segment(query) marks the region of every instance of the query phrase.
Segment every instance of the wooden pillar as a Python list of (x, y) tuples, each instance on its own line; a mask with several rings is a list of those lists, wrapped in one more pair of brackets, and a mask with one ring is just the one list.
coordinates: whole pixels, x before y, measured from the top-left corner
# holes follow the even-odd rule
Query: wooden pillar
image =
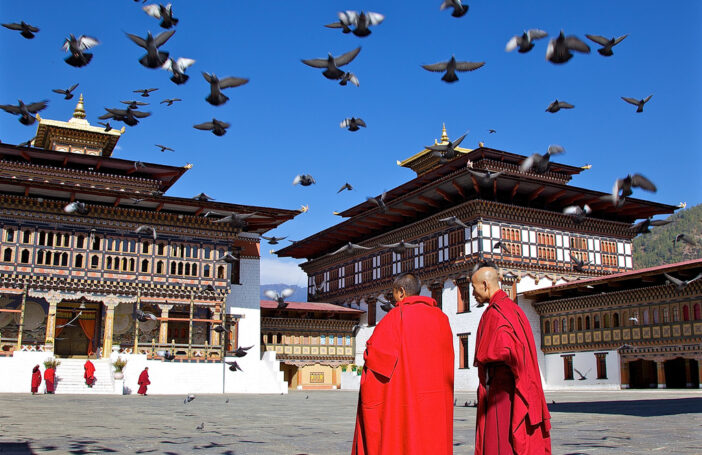
[(665, 371), (664, 367), (665, 363), (664, 361), (656, 361), (657, 372), (657, 376), (658, 388), (666, 388), (666, 384)]
[(107, 298), (103, 303), (105, 308), (105, 312), (103, 336), (103, 347), (102, 358), (109, 358), (112, 352), (113, 334), (114, 315), (114, 311), (119, 302), (114, 298)]
[(45, 344), (49, 344), (54, 345), (57, 305), (61, 302), (62, 298), (58, 293), (54, 292), (50, 292), (48, 296), (45, 298), (49, 304), (47, 318), (46, 333), (45, 340)]
[(22, 294), (21, 305), (20, 310), (21, 310), (20, 314), (20, 318), (18, 330), (17, 343), (16, 349), (19, 350), (21, 349), (23, 329), (24, 325), (25, 310), (26, 304), (26, 299), (28, 288), (25, 288)]
[(443, 282), (435, 282), (430, 285), (431, 295), (436, 302), (439, 309), (442, 309), (442, 302), (443, 286)]
[(167, 336), (168, 338), (168, 320), (167, 320), (169, 313), (170, 309), (172, 309), (173, 305), (163, 304), (158, 304), (161, 311), (161, 319), (160, 323), (159, 338), (158, 344), (168, 344)]
[(338, 378), (337, 372), (337, 368), (339, 367), (332, 367), (331, 378), (331, 382), (332, 386), (336, 386), (337, 390), (339, 385), (338, 383), (337, 385), (337, 376)]
[(218, 325), (221, 325), (221, 306), (218, 302), (212, 312), (212, 319), (220, 322), (215, 322), (211, 323), (210, 328), (210, 335), (211, 345), (214, 346), (220, 345), (220, 334), (213, 329)]
[(193, 293), (191, 293), (189, 313), (189, 318), (188, 341), (188, 352), (189, 354), (192, 346), (193, 327), (194, 309), (194, 302)]
[[(135, 318), (135, 324), (134, 341), (133, 354), (137, 354), (139, 353), (138, 349), (139, 335), (139, 320)], [(137, 290), (137, 299), (136, 304), (135, 304), (137, 309), (141, 309), (140, 306), (140, 290)]]
[(629, 363), (622, 359), (620, 362), (620, 371), (621, 385), (621, 389), (627, 389), (630, 387), (629, 368)]
[(686, 387), (690, 388), (693, 386), (692, 381), (691, 363), (690, 359), (684, 359), (685, 365), (685, 366)]
[(368, 319), (368, 327), (372, 327), (376, 325), (376, 309), (377, 301), (376, 297), (372, 296), (365, 299), (368, 307), (367, 313)]

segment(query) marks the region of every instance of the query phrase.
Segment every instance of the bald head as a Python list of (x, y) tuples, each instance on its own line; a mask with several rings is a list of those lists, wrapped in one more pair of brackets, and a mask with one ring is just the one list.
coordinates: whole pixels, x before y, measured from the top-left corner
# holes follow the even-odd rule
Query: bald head
[(473, 295), (478, 303), (482, 306), (489, 301), (493, 294), (500, 289), (499, 280), (499, 275), (496, 269), (492, 267), (480, 267), (471, 277), (471, 281), (473, 289)]

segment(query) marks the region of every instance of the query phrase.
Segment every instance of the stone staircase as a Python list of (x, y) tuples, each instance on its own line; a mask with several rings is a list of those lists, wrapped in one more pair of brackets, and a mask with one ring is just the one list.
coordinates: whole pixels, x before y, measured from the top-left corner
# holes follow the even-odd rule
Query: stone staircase
[(91, 389), (85, 384), (84, 373), (85, 359), (59, 359), (61, 363), (57, 368), (56, 374), (59, 380), (56, 386), (56, 394), (114, 394), (114, 383), (111, 363), (109, 359), (91, 360), (95, 367), (95, 375), (96, 381)]

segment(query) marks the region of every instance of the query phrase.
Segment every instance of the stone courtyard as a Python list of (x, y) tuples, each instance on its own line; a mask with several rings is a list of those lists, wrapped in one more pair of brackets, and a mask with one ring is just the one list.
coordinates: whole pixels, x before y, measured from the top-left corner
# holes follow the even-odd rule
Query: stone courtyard
[[(0, 395), (0, 454), (102, 454), (113, 453), (136, 454), (349, 454), (353, 433), (357, 393), (342, 391), (298, 391), (285, 395), (201, 395), (189, 404), (183, 404), (184, 396), (123, 396), (45, 395), (37, 396), (12, 394)], [(630, 454), (635, 453), (702, 454), (702, 391), (644, 390), (608, 392), (551, 392), (546, 395), (552, 415), (553, 454)], [(475, 398), (475, 394), (458, 394), (454, 417), (454, 454), (472, 454), (476, 409), (462, 404)], [(196, 428), (204, 423), (203, 430)]]

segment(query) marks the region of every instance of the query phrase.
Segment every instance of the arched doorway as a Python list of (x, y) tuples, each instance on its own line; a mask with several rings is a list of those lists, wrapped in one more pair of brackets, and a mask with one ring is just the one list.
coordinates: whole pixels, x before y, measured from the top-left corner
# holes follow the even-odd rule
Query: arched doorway
[(664, 366), (665, 370), (666, 388), (699, 388), (699, 379), (698, 362), (692, 359), (676, 358), (665, 362)]
[(652, 361), (640, 359), (628, 362), (629, 374), (629, 388), (657, 388), (657, 370), (656, 363)]

